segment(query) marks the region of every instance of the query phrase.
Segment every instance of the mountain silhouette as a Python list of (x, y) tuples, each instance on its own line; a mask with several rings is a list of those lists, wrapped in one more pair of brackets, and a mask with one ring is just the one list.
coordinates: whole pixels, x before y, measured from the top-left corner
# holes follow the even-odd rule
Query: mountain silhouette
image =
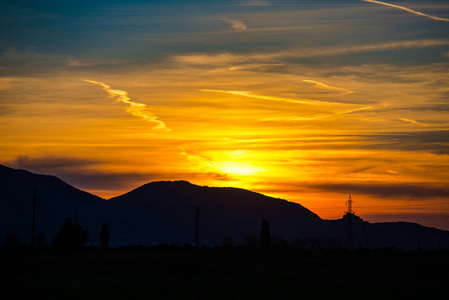
[[(280, 199), (270, 197), (243, 189), (233, 188), (203, 187), (195, 185), (185, 181), (176, 181), (174, 182), (155, 182), (147, 184), (121, 196), (107, 200), (108, 206), (122, 206), (122, 217), (128, 220), (137, 213), (146, 236), (156, 242), (168, 242), (167, 238), (182, 243), (187, 243), (191, 241), (195, 233), (196, 211), (195, 207), (199, 207), (199, 233), (202, 241), (212, 244), (220, 243), (223, 237), (227, 236), (239, 243), (248, 235), (258, 235), (262, 219), (270, 220), (272, 234), (279, 235), (292, 239), (309, 231), (320, 224), (322, 220), (318, 216), (299, 204)], [(119, 224), (111, 224), (113, 228)]]
[[(37, 190), (36, 233), (45, 233), (49, 244), (68, 216), (90, 232), (89, 244), (98, 245), (101, 226), (106, 223), (110, 233), (110, 246), (129, 245), (153, 245), (162, 243), (193, 244), (195, 240), (197, 213), (200, 244), (219, 245), (225, 237), (233, 240), (237, 244), (242, 244), (248, 236), (259, 237), (262, 219), (269, 221), (271, 236), (281, 237), (291, 244), (299, 238), (305, 242), (304, 247), (323, 247), (317, 240), (331, 241), (333, 246), (343, 246), (347, 237), (348, 215), (338, 220), (324, 220), (300, 204), (266, 196), (261, 194), (238, 188), (225, 188), (198, 186), (185, 181), (168, 181), (148, 183), (121, 196), (106, 200), (75, 188), (53, 176), (37, 174), (0, 165), (0, 244), (8, 233), (18, 234), (22, 241), (29, 244), (31, 240), (33, 198), (33, 187)], [(449, 232), (412, 223), (399, 222), (389, 223), (370, 223), (353, 214), (352, 219), (352, 243), (354, 249), (361, 247), (369, 248), (394, 247), (402, 249), (424, 249), (449, 248)]]
[(101, 218), (100, 212), (105, 204), (105, 200), (99, 197), (80, 190), (73, 187), (54, 176), (36, 174), (23, 170), (17, 170), (0, 165), (0, 243), (4, 241), (4, 237), (9, 233), (13, 233), (18, 234), (21, 238), (22, 242), (31, 243), (31, 237), (33, 202), (33, 189), (36, 188), (37, 199), (36, 204), (36, 233), (44, 233), (47, 237), (47, 242), (51, 243), (51, 237), (55, 236), (57, 231), (64, 223), (66, 217), (71, 217), (91, 230), (95, 230)]

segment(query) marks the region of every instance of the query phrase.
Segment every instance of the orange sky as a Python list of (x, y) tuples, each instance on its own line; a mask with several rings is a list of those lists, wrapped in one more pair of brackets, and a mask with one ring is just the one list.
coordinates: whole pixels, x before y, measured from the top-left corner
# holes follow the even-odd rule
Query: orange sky
[[(150, 181), (163, 180), (187, 180), (198, 185), (239, 187), (300, 203), (324, 218), (340, 218), (344, 212), (348, 194), (352, 192), (356, 214), (370, 221), (401, 220), (412, 221), (449, 230), (449, 101), (449, 56), (448, 23), (365, 1), (348, 6), (315, 6), (302, 0), (303, 6), (277, 6), (272, 1), (250, 2), (240, 1), (219, 14), (209, 6), (193, 6), (194, 16), (174, 6), (163, 14), (164, 18), (147, 21), (136, 6), (108, 6), (103, 15), (95, 11), (78, 15), (73, 12), (59, 12), (74, 33), (71, 48), (50, 39), (19, 47), (19, 39), (3, 38), (12, 45), (2, 49), (0, 60), (0, 139), (0, 163), (36, 172), (56, 175), (70, 184), (105, 198), (119, 195)], [(414, 6), (414, 10), (424, 10), (448, 17), (449, 5), (439, 1), (433, 8)], [(175, 19), (174, 26), (147, 32), (140, 27), (133, 31), (131, 25), (141, 17), (143, 25), (154, 28)], [(115, 24), (109, 18), (120, 22), (122, 32), (118, 33), (100, 22)], [(99, 26), (94, 29), (82, 28), (81, 18)], [(163, 4), (147, 4), (142, 10), (162, 9)], [(101, 39), (102, 44), (96, 44), (93, 35)], [(51, 28), (43, 27), (38, 30), (51, 32)], [(88, 37), (77, 36), (83, 31)]]

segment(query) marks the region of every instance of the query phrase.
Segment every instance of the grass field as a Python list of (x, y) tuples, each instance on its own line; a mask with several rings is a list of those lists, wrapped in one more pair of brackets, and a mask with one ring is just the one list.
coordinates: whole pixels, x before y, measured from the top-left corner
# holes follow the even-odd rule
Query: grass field
[(49, 249), (31, 251), (27, 250), (16, 251), (2, 249), (0, 261), (0, 299), (421, 299), (438, 299), (446, 293), (449, 280), (449, 252), (437, 252), (355, 251), (357, 252), (299, 251), (262, 253), (256, 250), (202, 248), (197, 254), (192, 248), (184, 249), (179, 247), (155, 248), (134, 248), (111, 249), (104, 254), (97, 249), (86, 249), (71, 256), (62, 255)]

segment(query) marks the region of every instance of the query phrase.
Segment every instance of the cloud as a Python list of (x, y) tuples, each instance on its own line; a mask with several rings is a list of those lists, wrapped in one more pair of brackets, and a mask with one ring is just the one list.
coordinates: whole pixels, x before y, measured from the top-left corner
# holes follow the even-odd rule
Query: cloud
[(212, 159), (209, 158), (204, 156), (192, 154), (187, 152), (184, 147), (180, 146), (178, 146), (178, 148), (181, 152), (179, 154), (187, 157), (187, 159), (195, 162), (197, 164), (195, 165), (200, 165), (203, 167), (208, 168), (215, 167), (215, 164)]
[(270, 53), (250, 53), (244, 54), (222, 53), (215, 54), (201, 53), (188, 54), (175, 56), (173, 59), (180, 63), (209, 66), (236, 64), (239, 63), (246, 64), (244, 63), (268, 62), (273, 63), (273, 60), (279, 60), (291, 58), (298, 58), (321, 57), (341, 55), (348, 55), (356, 53), (364, 53), (382, 51), (388, 51), (408, 49), (436, 47), (449, 45), (449, 39), (425, 39), (423, 40), (406, 40), (375, 44), (330, 47), (322, 48), (307, 48), (300, 50), (296, 50), (282, 51)]
[(387, 6), (395, 8), (409, 12), (413, 14), (426, 17), (432, 19), (436, 20), (441, 21), (449, 22), (449, 19), (445, 18), (436, 17), (410, 9), (402, 6), (391, 4), (379, 1), (369, 0), (361, 0), (361, 1), (373, 3)]
[(308, 187), (320, 190), (327, 191), (348, 193), (369, 195), (382, 198), (397, 197), (401, 197), (412, 198), (422, 200), (426, 197), (441, 197), (445, 198), (449, 196), (449, 187), (430, 183), (429, 184), (421, 183), (390, 183), (370, 182), (368, 183), (359, 184), (345, 183), (335, 183), (313, 184), (309, 184)]
[(238, 5), (240, 6), (271, 6), (271, 1), (257, 0), (250, 0), (240, 4)]
[(341, 93), (339, 94), (347, 94), (354, 93), (354, 92), (348, 89), (344, 88), (330, 86), (321, 82), (316, 81), (312, 80), (303, 80), (303, 82), (311, 83), (314, 84), (314, 87), (324, 89), (338, 91)]
[(399, 172), (391, 170), (387, 170), (388, 173), (395, 174), (399, 174)]
[(111, 190), (111, 191), (128, 189), (135, 186), (136, 182), (146, 182), (156, 177), (151, 174), (145, 174), (133, 172), (102, 171), (99, 166), (104, 162), (72, 157), (55, 157), (51, 156), (37, 157), (31, 157), (25, 155), (18, 156), (13, 165), (17, 167), (41, 174), (47, 174), (55, 176), (78, 188), (89, 190)]
[(202, 89), (198, 91), (208, 92), (221, 93), (242, 96), (252, 98), (267, 100), (285, 102), (300, 104), (314, 105), (333, 104), (340, 104), (342, 103), (334, 102), (329, 102), (316, 100), (306, 99), (294, 99), (279, 97), (269, 96), (254, 94), (252, 92), (244, 91), (230, 91), (222, 90), (206, 89)]
[(234, 30), (238, 32), (246, 31), (248, 28), (246, 24), (245, 24), (241, 21), (229, 19), (221, 19), (225, 22), (231, 25)]
[(284, 64), (276, 63), (271, 63), (273, 64), (268, 63), (262, 64), (245, 64), (234, 66), (227, 69), (231, 71), (246, 70), (250, 70), (266, 68), (282, 66), (284, 66)]
[(20, 167), (30, 170), (34, 170), (36, 169), (45, 171), (49, 171), (68, 168), (79, 167), (84, 167), (92, 165), (98, 163), (92, 160), (75, 158), (57, 157), (47, 157), (31, 158), (26, 155), (21, 155), (17, 157), (15, 164)]
[[(194, 154), (187, 152), (183, 146), (178, 146), (178, 148), (181, 152), (179, 154), (184, 156), (191, 162), (195, 165), (199, 167), (200, 172), (193, 177), (196, 178), (201, 178), (201, 177), (214, 180), (223, 181), (237, 181), (229, 174), (221, 171), (219, 167), (219, 163), (214, 162), (211, 158), (202, 155)], [(196, 174), (193, 173), (189, 175)]]
[(243, 61), (250, 60), (250, 56), (241, 56), (228, 53), (213, 54), (199, 53), (194, 54), (178, 55), (173, 58), (176, 62), (195, 65), (210, 65), (223, 64), (227, 64), (242, 60)]
[(300, 52), (298, 51), (282, 52), (275, 54), (276, 56), (293, 57), (317, 57), (322, 56), (343, 55), (355, 53), (361, 53), (381, 51), (392, 50), (415, 48), (422, 48), (440, 46), (445, 46), (449, 45), (449, 40), (445, 39), (435, 39), (431, 40), (427, 39), (428, 40), (408, 40), (385, 43), (377, 44), (357, 45), (346, 47), (334, 47), (323, 49), (312, 49)]
[(449, 151), (447, 143), (449, 139), (449, 130), (423, 130), (423, 131), (388, 133), (376, 135), (362, 135), (358, 136), (361, 140), (369, 142), (364, 145), (361, 145), (360, 148), (367, 149), (381, 149), (386, 150), (390, 149), (410, 152), (411, 151), (428, 152), (441, 155), (448, 155)]
[(141, 103), (134, 102), (128, 97), (128, 93), (126, 91), (118, 90), (111, 89), (111, 87), (102, 82), (100, 82), (89, 80), (84, 80), (84, 81), (102, 86), (105, 91), (112, 97), (118, 97), (117, 101), (125, 103), (130, 106), (125, 110), (133, 116), (141, 118), (148, 122), (156, 123), (157, 125), (152, 128), (155, 129), (160, 129), (171, 130), (166, 127), (165, 123), (157, 119), (157, 116), (148, 110), (146, 105)]
[(401, 121), (410, 123), (422, 126), (429, 126), (429, 124), (422, 123), (412, 119), (401, 118), (398, 120), (402, 120)]

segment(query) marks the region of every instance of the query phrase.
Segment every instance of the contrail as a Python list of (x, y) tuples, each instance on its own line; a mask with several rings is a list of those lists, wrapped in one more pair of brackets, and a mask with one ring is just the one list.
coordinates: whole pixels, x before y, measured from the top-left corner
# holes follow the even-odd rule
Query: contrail
[(348, 89), (339, 87), (330, 86), (321, 82), (316, 81), (312, 80), (303, 80), (301, 81), (313, 84), (314, 84), (314, 87), (323, 89), (339, 91), (341, 95), (346, 94), (354, 93), (354, 92)]
[(441, 21), (449, 22), (449, 19), (445, 18), (436, 17), (410, 9), (405, 7), (387, 3), (373, 0), (361, 0), (361, 1), (374, 3), (382, 5), (388, 6), (399, 9), (404, 10), (411, 13), (429, 18), (436, 20)]
[(242, 96), (252, 98), (267, 100), (285, 102), (301, 104), (314, 105), (330, 105), (328, 104), (337, 105), (341, 105), (344, 103), (314, 100), (304, 99), (294, 99), (278, 97), (269, 96), (254, 94), (250, 92), (246, 91), (230, 91), (224, 90), (204, 89), (200, 89), (199, 91), (205, 92), (209, 92), (229, 94)]
[(402, 122), (407, 122), (413, 124), (419, 125), (422, 126), (429, 126), (429, 124), (419, 122), (413, 119), (400, 118), (399, 120), (404, 121)]
[(130, 106), (125, 110), (130, 114), (134, 116), (141, 118), (148, 122), (152, 122), (158, 124), (152, 128), (154, 129), (164, 129), (168, 131), (171, 130), (166, 127), (165, 123), (157, 119), (157, 116), (150, 112), (145, 104), (134, 102), (128, 97), (128, 93), (126, 91), (118, 90), (111, 89), (111, 87), (103, 82), (99, 82), (90, 80), (84, 80), (84, 81), (102, 86), (103, 90), (105, 90), (110, 96), (114, 97), (118, 97), (116, 101), (121, 102), (128, 104)]

